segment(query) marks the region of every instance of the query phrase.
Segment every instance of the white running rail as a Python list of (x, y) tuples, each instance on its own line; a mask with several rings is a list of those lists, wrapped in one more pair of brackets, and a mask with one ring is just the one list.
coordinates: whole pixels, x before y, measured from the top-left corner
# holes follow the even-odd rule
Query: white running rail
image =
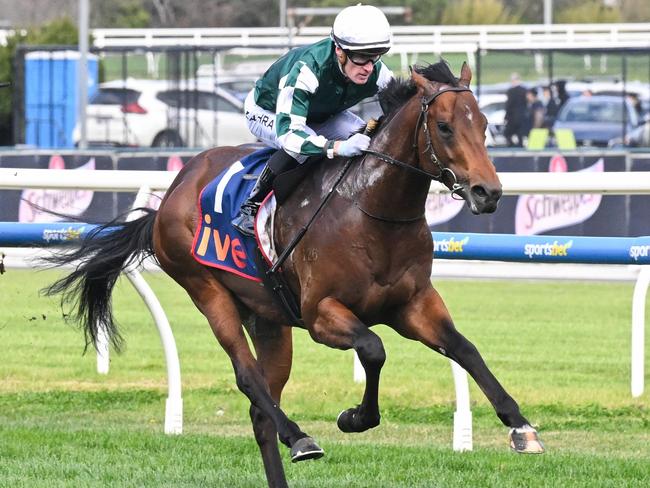
[[(581, 48), (650, 47), (650, 23), (631, 23), (627, 24), (550, 24), (470, 25), (442, 26), (420, 25), (392, 27), (394, 42), (393, 52), (448, 52), (462, 46), (465, 52), (467, 47), (489, 49)], [(254, 28), (233, 27), (221, 28), (93, 29), (94, 46), (98, 48), (115, 47), (137, 47), (194, 46), (224, 48), (248, 47), (273, 48), (310, 44), (329, 35), (331, 27), (316, 27), (288, 28), (274, 27)]]
[[(577, 48), (641, 48), (650, 46), (650, 23), (604, 24), (549, 24), (468, 25), (438, 26), (427, 25), (393, 26), (394, 53), (443, 52), (464, 52), (479, 49), (504, 49)], [(239, 48), (281, 48), (309, 44), (328, 36), (331, 28), (321, 26), (296, 28), (266, 27), (254, 28), (244, 27), (210, 28), (92, 29), (93, 44), (95, 48), (133, 47), (154, 48), (174, 46), (191, 46), (226, 49)], [(0, 45), (6, 45), (8, 37), (14, 34), (14, 29), (0, 29)]]

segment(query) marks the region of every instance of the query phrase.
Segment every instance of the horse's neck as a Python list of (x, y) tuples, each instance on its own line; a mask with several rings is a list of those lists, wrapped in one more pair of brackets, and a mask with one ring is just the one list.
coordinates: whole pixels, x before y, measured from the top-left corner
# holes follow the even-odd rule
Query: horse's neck
[[(394, 165), (368, 154), (357, 168), (351, 189), (354, 200), (370, 213), (390, 219), (401, 220), (411, 218), (422, 214), (431, 181), (405, 168)], [(383, 127), (373, 140), (370, 149), (413, 166), (417, 165), (418, 149), (413, 147), (417, 121), (411, 116), (407, 116), (408, 111), (402, 110), (389, 121), (386, 127)]]

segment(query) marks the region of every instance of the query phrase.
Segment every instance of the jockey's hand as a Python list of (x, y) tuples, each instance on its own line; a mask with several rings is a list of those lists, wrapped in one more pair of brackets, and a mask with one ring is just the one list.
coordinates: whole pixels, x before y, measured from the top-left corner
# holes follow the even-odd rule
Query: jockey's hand
[(349, 157), (361, 155), (363, 151), (367, 149), (370, 143), (370, 136), (359, 133), (353, 135), (348, 139), (344, 141), (338, 141), (335, 147), (335, 154), (339, 156)]

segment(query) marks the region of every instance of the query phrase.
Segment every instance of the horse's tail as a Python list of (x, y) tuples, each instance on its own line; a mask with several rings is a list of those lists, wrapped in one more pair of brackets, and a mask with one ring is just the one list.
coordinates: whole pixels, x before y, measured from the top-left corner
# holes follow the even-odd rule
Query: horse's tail
[(85, 236), (74, 250), (49, 256), (44, 260), (54, 267), (73, 264), (76, 268), (70, 273), (43, 290), (46, 295), (61, 294), (61, 304), (71, 305), (72, 310), (69, 318), (83, 329), (87, 347), (91, 344), (96, 348), (100, 331), (104, 332), (117, 350), (121, 349), (123, 341), (113, 317), (111, 299), (112, 290), (121, 272), (134, 263), (140, 264), (146, 257), (154, 255), (153, 244), (153, 230), (156, 211), (143, 208), (137, 210), (145, 212), (145, 215), (132, 221), (120, 222), (120, 217), (95, 228)]

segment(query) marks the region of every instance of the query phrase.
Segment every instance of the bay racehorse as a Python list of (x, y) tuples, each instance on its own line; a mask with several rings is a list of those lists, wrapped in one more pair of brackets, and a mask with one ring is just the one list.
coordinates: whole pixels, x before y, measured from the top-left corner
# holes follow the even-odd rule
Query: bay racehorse
[[(320, 213), (281, 268), (298, 302), (303, 325), (316, 342), (342, 350), (355, 349), (366, 374), (365, 392), (359, 405), (341, 412), (336, 423), (343, 432), (362, 432), (381, 423), (378, 399), (380, 372), (386, 357), (381, 339), (370, 328), (379, 322), (451, 359), (467, 370), (492, 404), (500, 420), (510, 429), (510, 446), (516, 451), (526, 453), (543, 452), (542, 443), (515, 401), (491, 373), (475, 347), (457, 331), (443, 300), (431, 284), (432, 238), (423, 214), (431, 179), (442, 181), (477, 214), (494, 212), (503, 189), (484, 145), (486, 122), (470, 89), (471, 70), (465, 63), (457, 80), (444, 61), (413, 70), (408, 80), (394, 80), (379, 96), (386, 115), (374, 134), (368, 152), (354, 160)], [(287, 486), (277, 439), (289, 448), (293, 462), (322, 456), (323, 450), (280, 409), (281, 393), (289, 377), (292, 360), (292, 324), (267, 289), (260, 284), (198, 263), (190, 253), (198, 218), (197, 199), (203, 187), (227, 167), (253, 150), (249, 146), (213, 148), (194, 157), (179, 173), (156, 210), (132, 221), (107, 223), (112, 232), (95, 232), (69, 254), (54, 259), (57, 265), (82, 260), (77, 269), (48, 288), (50, 293), (63, 293), (62, 299), (77, 304), (76, 315), (86, 334), (87, 345), (96, 343), (99, 328), (104, 327), (117, 347), (121, 339), (110, 308), (111, 290), (121, 270), (146, 256), (155, 256), (162, 269), (185, 289), (209, 323), (214, 335), (231, 359), (238, 387), (250, 401), (250, 416), (270, 487)], [(316, 166), (278, 209), (274, 225), (278, 250), (282, 250), (313, 215), (348, 161), (337, 159)], [(256, 356), (247, 343), (246, 328), (252, 340)]]

